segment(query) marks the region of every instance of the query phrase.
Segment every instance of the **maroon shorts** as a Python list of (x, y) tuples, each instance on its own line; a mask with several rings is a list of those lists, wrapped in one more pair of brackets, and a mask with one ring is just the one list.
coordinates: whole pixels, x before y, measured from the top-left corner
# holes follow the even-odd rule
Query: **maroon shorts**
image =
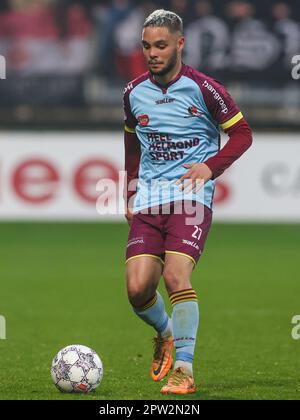
[(126, 257), (126, 261), (139, 256), (148, 255), (154, 256), (164, 261), (165, 254), (176, 254), (183, 255), (189, 258), (196, 264), (202, 253), (212, 220), (212, 211), (207, 207), (197, 202), (186, 201), (182, 202), (175, 202), (142, 211), (138, 213), (134, 214), (128, 238)]

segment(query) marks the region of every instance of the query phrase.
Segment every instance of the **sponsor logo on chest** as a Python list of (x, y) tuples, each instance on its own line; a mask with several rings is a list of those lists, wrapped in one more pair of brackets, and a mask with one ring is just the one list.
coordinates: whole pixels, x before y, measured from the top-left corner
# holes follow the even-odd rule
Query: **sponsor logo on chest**
[(169, 97), (165, 97), (165, 98), (157, 100), (155, 102), (156, 105), (160, 105), (172, 103), (176, 101), (176, 99), (174, 98)]

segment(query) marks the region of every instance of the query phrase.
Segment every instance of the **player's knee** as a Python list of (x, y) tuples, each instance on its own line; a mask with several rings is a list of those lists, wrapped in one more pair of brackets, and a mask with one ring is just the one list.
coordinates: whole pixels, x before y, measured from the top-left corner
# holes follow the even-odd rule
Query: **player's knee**
[(130, 290), (128, 290), (128, 299), (130, 303), (134, 308), (138, 308), (142, 307), (146, 300), (143, 293)]
[(182, 274), (174, 269), (172, 266), (165, 267), (165, 268), (163, 272), (163, 276), (168, 293), (173, 293), (177, 291), (183, 290), (186, 284), (186, 280)]
[(137, 281), (137, 279), (132, 279), (128, 281), (127, 282), (127, 290), (128, 298), (130, 303), (134, 308), (138, 308), (143, 306), (147, 300), (148, 296), (147, 295), (147, 291), (144, 286)]

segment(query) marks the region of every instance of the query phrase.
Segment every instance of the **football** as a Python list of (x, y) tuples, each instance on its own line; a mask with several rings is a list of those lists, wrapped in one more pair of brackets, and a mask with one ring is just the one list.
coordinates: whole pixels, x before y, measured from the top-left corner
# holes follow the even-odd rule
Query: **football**
[(53, 360), (51, 368), (51, 376), (55, 385), (61, 392), (70, 393), (87, 393), (93, 391), (100, 385), (103, 375), (103, 367), (101, 359), (95, 351), (88, 347), (81, 345), (71, 345), (60, 350)]

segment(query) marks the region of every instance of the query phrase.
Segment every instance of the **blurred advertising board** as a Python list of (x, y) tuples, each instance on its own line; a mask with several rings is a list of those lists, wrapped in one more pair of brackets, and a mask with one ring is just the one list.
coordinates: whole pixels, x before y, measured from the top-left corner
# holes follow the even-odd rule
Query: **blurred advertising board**
[[(42, 132), (38, 133), (0, 132), (0, 220), (57, 220), (100, 221), (123, 220), (123, 203), (122, 194), (124, 174), (120, 173), (123, 169), (123, 135), (119, 132), (80, 133)], [(218, 179), (215, 197), (214, 212), (215, 220), (233, 222), (300, 222), (300, 142), (296, 134), (282, 134), (255, 134), (252, 148), (222, 176)], [(104, 179), (114, 181), (113, 197), (109, 197), (109, 205), (105, 206), (108, 211), (101, 215), (95, 206), (104, 190), (98, 183)]]

